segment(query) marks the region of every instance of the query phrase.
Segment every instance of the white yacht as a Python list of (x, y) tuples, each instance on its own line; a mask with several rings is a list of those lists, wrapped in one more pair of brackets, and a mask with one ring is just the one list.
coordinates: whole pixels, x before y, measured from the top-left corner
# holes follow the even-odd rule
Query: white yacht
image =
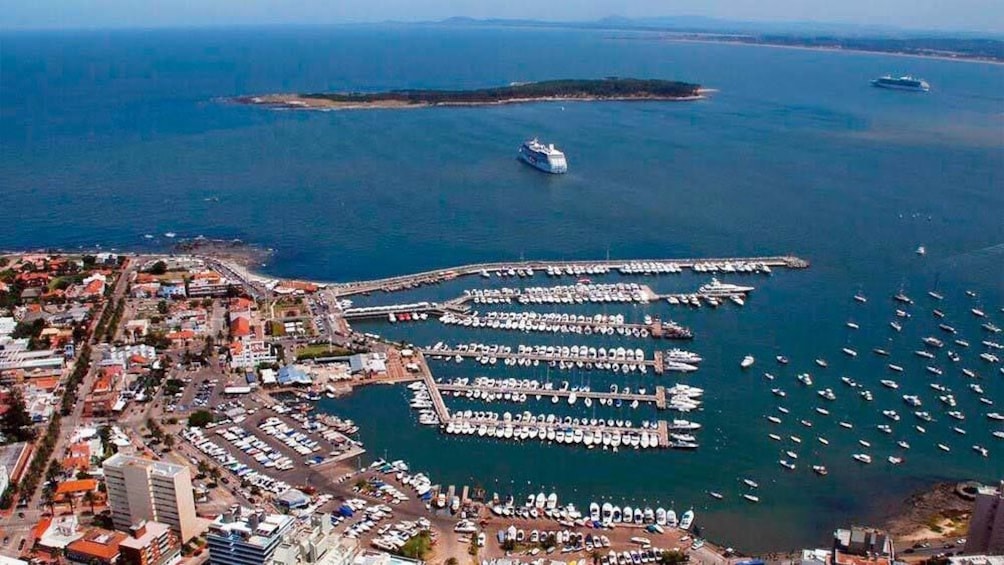
[(743, 286), (725, 283), (720, 282), (717, 278), (712, 278), (711, 282), (701, 286), (698, 290), (699, 294), (706, 296), (730, 296), (740, 294), (744, 294), (753, 291), (754, 287)]

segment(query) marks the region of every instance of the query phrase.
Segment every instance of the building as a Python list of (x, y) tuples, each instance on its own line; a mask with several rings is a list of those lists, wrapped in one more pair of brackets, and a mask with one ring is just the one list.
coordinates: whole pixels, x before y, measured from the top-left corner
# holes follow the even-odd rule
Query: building
[(71, 514), (52, 518), (43, 518), (37, 525), (34, 533), (38, 546), (48, 551), (55, 551), (65, 549), (69, 544), (82, 538), (83, 534), (78, 528), (79, 524), (76, 515)]
[(276, 514), (267, 514), (259, 509), (254, 510), (235, 506), (219, 516), (210, 524), (206, 537), (209, 550), (209, 561), (211, 565), (264, 565), (270, 562), (284, 537), (291, 530), (295, 520), (293, 517)]
[(253, 369), (262, 364), (275, 364), (278, 360), (276, 350), (273, 345), (260, 340), (247, 340), (235, 340), (230, 344), (231, 367), (237, 369), (242, 369), (246, 370)]
[(377, 352), (358, 354), (353, 355), (349, 357), (350, 372), (353, 374), (363, 374), (367, 375), (386, 374), (387, 370), (386, 362), (387, 358), (385, 354)]
[(889, 565), (895, 560), (895, 556), (892, 538), (884, 531), (874, 528), (854, 526), (850, 529), (839, 529), (834, 532), (834, 542), (831, 560), (832, 565), (860, 565), (866, 563), (877, 565)]
[(956, 556), (948, 557), (949, 565), (1004, 565), (1004, 555), (958, 555)]
[(10, 482), (16, 483), (20, 482), (22, 475), (28, 464), (31, 451), (30, 445), (25, 442), (19, 442), (0, 447), (0, 467), (4, 467), (4, 472)]
[(189, 467), (124, 455), (119, 453), (106, 460), (103, 465), (109, 505), (112, 510), (113, 523), (117, 529), (128, 531), (131, 526), (145, 520), (149, 522), (155, 521), (169, 525), (184, 543), (193, 538), (199, 530), (195, 509), (194, 498)]
[(142, 521), (130, 528), (130, 535), (121, 541), (120, 545), (121, 561), (122, 565), (165, 565), (173, 562), (180, 557), (180, 543), (168, 525), (157, 522)]
[(972, 554), (1004, 554), (1004, 479), (997, 487), (983, 486), (977, 489), (975, 507), (970, 522), (965, 549), (965, 553)]
[(65, 551), (66, 557), (69, 561), (86, 565), (114, 565), (119, 562), (120, 552), (120, 543), (126, 536), (119, 532), (95, 528), (90, 530), (79, 539), (67, 545)]
[(222, 297), (227, 295), (231, 287), (240, 285), (233, 284), (220, 274), (213, 271), (205, 271), (194, 274), (191, 280), (188, 281), (187, 295), (192, 298), (201, 297)]
[(273, 556), (272, 565), (351, 565), (358, 549), (358, 543), (354, 539), (340, 536), (334, 533), (330, 514), (313, 514), (310, 518), (309, 527), (302, 530), (295, 530), (288, 535), (279, 546)]

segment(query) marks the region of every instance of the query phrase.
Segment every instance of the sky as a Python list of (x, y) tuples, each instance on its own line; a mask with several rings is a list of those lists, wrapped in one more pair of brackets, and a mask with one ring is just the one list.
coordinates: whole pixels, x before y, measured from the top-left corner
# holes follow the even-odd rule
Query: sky
[(872, 25), (945, 31), (977, 31), (1004, 32), (1004, 0), (0, 0), (0, 28), (128, 28), (286, 24), (327, 24), (364, 22), (436, 20), (456, 16), (483, 18), (525, 18), (568, 21), (591, 20), (613, 15), (632, 17), (697, 16), (764, 22), (809, 22)]

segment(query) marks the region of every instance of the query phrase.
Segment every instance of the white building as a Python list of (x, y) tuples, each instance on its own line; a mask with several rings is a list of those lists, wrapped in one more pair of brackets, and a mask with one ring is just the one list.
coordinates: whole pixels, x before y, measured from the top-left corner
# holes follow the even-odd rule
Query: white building
[(128, 531), (129, 527), (144, 520), (168, 524), (184, 543), (196, 536), (199, 528), (194, 505), (194, 497), (189, 467), (182, 466), (120, 454), (116, 454), (104, 462), (103, 467), (114, 526), (119, 530)]

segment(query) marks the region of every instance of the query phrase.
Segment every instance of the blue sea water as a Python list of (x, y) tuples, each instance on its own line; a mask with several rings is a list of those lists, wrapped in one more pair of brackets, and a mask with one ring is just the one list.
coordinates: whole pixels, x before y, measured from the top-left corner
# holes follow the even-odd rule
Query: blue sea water
[[(746, 549), (785, 549), (822, 542), (837, 523), (880, 519), (888, 506), (931, 481), (972, 477), (990, 481), (1004, 473), (1004, 441), (994, 444), (980, 406), (955, 371), (945, 378), (969, 416), (967, 437), (954, 436), (946, 417), (925, 436), (909, 437), (915, 447), (898, 469), (879, 463), (863, 469), (849, 459), (859, 437), (874, 439), (876, 460), (895, 451), (874, 429), (885, 407), (907, 412), (897, 393), (878, 388), (885, 364), (866, 352), (884, 344), (910, 369), (911, 392), (925, 393), (925, 409), (941, 411), (921, 363), (909, 353), (936, 328), (923, 293), (935, 286), (945, 294), (948, 318), (976, 344), (981, 334), (963, 290), (976, 290), (979, 305), (1004, 326), (1004, 67), (883, 55), (657, 41), (645, 36), (580, 31), (368, 26), (276, 29), (5, 33), (0, 40), (0, 248), (101, 246), (153, 250), (171, 243), (159, 234), (237, 238), (277, 250), (264, 270), (277, 275), (339, 281), (382, 276), (485, 260), (551, 258), (730, 256), (793, 253), (812, 261), (812, 268), (762, 280), (746, 308), (681, 313), (660, 305), (626, 309), (631, 315), (670, 314), (699, 332), (692, 346), (709, 360), (688, 382), (708, 389), (701, 448), (695, 453), (609, 453), (450, 439), (416, 425), (400, 388), (366, 389), (329, 407), (357, 419), (372, 452), (405, 458), (446, 481), (525, 491), (551, 488), (582, 506), (601, 494), (618, 501), (695, 507), (708, 535)], [(482, 87), (518, 81), (612, 75), (687, 80), (718, 90), (705, 101), (689, 103), (549, 103), (477, 108), (320, 112), (273, 111), (226, 103), (225, 97), (269, 92)], [(793, 376), (820, 355), (832, 362), (816, 385), (835, 388), (842, 414), (860, 425), (825, 453), (796, 422), (818, 404), (814, 391), (797, 391)], [(792, 367), (778, 372), (793, 412), (786, 430), (807, 439), (799, 473), (783, 475), (763, 417), (777, 405), (761, 375), (779, 351), (793, 358)], [(515, 147), (531, 134), (558, 144), (569, 155), (569, 175), (545, 176), (515, 161)], [(921, 75), (933, 90), (922, 95), (873, 89), (867, 81), (883, 73)], [(475, 337), (429, 325), (367, 329), (423, 343)], [(890, 341), (891, 294), (902, 287), (919, 302), (903, 334)], [(841, 373), (868, 383), (879, 399), (871, 407), (839, 387)], [(1004, 404), (1004, 378), (978, 363), (972, 350), (964, 362), (983, 371), (988, 395)], [(739, 500), (738, 476), (759, 476), (764, 502), (754, 507)], [(651, 282), (657, 290), (693, 288), (707, 280), (689, 275)], [(805, 471), (814, 458), (832, 468), (825, 482)], [(538, 342), (537, 337), (482, 334), (481, 341)], [(748, 352), (760, 359), (756, 370), (739, 373), (738, 360)], [(415, 296), (444, 297), (463, 289), (455, 286), (415, 292)], [(840, 359), (840, 347), (850, 344), (862, 352), (858, 360)], [(978, 458), (969, 448), (975, 442), (991, 447), (991, 458)], [(731, 498), (714, 505), (704, 490), (723, 490)], [(859, 309), (848, 298), (859, 290), (873, 298)], [(841, 434), (834, 421), (816, 424), (832, 439)], [(470, 374), (449, 365), (433, 367), (439, 375)], [(863, 329), (853, 335), (843, 325), (852, 316)], [(954, 447), (949, 456), (933, 447), (944, 440)], [(909, 436), (908, 415), (898, 426)]]

